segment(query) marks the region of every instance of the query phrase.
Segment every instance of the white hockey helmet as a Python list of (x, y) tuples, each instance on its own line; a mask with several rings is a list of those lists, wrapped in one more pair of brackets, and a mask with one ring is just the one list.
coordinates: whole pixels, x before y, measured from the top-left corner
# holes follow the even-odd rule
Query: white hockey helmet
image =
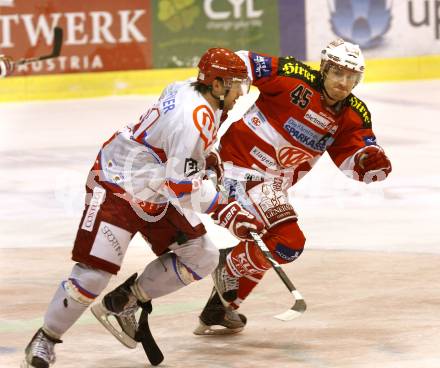
[(321, 67), (326, 63), (330, 62), (337, 65), (347, 69), (361, 73), (365, 72), (365, 61), (362, 53), (358, 45), (347, 42), (342, 39), (336, 39), (327, 45), (326, 48), (321, 51)]

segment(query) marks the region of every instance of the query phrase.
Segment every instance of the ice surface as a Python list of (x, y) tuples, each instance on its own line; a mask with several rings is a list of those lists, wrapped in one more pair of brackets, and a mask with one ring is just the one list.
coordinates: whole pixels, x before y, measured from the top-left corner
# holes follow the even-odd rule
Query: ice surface
[[(165, 356), (164, 367), (183, 368), (189, 367), (228, 368), (258, 367), (295, 368), (431, 368), (440, 366), (438, 350), (440, 333), (438, 276), (440, 267), (440, 183), (438, 138), (440, 131), (440, 81), (361, 85), (356, 94), (368, 104), (378, 140), (392, 160), (393, 172), (385, 182), (367, 185), (346, 179), (326, 156), (291, 192), (291, 199), (300, 217), (300, 224), (307, 238), (307, 249), (298, 260), (283, 267), (307, 301), (308, 309), (304, 315), (291, 322), (281, 322), (272, 317), (293, 305), (292, 296), (273, 272), (269, 272), (240, 309), (248, 318), (246, 329), (236, 336), (216, 339), (192, 336), (191, 332), (212, 288), (209, 278), (155, 301), (151, 322), (152, 330)], [(48, 303), (59, 282), (68, 275), (72, 266), (69, 254), (83, 207), (84, 182), (101, 144), (123, 125), (135, 121), (155, 97), (135, 96), (65, 101), (0, 104), (0, 368), (18, 367), (26, 344), (40, 325)], [(146, 359), (141, 349), (126, 350), (87, 312), (63, 338), (64, 343), (57, 347), (57, 368), (145, 367)], [(154, 256), (145, 251), (143, 240), (136, 237), (129, 249), (120, 274), (110, 282), (108, 291), (134, 272), (140, 271)], [(214, 226), (205, 218), (211, 239), (220, 247), (233, 245), (234, 241), (227, 231)], [(231, 120), (239, 115), (250, 101), (241, 101)]]
[[(440, 152), (437, 141), (440, 131), (438, 120), (440, 112), (440, 81), (362, 84), (355, 93), (367, 103), (373, 118), (373, 126), (380, 144), (384, 147), (393, 164), (393, 172), (386, 181), (367, 185), (344, 178), (326, 154), (311, 172), (290, 191), (291, 201), (299, 214), (300, 224), (308, 239), (307, 247), (322, 249), (344, 249), (439, 253), (440, 235), (438, 229), (440, 217)], [(2, 179), (0, 183), (0, 232), (2, 236), (0, 247), (25, 247), (70, 246), (82, 211), (85, 178), (102, 143), (121, 127), (136, 120), (157, 96), (132, 96), (48, 102), (0, 104), (0, 170)], [(207, 225), (219, 247), (230, 245), (233, 240), (228, 233), (211, 224), (208, 219)], [(239, 102), (222, 130), (243, 112), (256, 96), (255, 91)]]

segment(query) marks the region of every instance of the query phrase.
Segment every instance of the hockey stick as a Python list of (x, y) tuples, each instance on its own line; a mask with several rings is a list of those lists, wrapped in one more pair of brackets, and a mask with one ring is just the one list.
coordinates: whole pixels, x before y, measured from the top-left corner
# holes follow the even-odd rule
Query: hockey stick
[(261, 239), (260, 235), (254, 232), (250, 232), (250, 233), (256, 244), (260, 249), (268, 260), (270, 261), (273, 268), (288, 289), (293, 295), (295, 299), (295, 303), (290, 309), (285, 312), (275, 316), (274, 317), (280, 320), (287, 321), (291, 320), (300, 316), (304, 313), (307, 307), (303, 297), (295, 287), (284, 271), (281, 267), (279, 263), (274, 259), (270, 251), (267, 247), (263, 240)]
[(152, 306), (151, 301), (141, 304), (142, 311), (140, 317), (137, 331), (135, 335), (135, 340), (141, 343), (146, 354), (151, 364), (155, 366), (159, 365), (164, 359), (163, 354), (155, 341), (150, 330), (148, 322), (148, 316), (152, 311)]
[[(306, 311), (307, 306), (303, 297), (295, 287), (277, 261), (273, 257), (270, 251), (260, 236), (260, 235), (254, 232), (250, 232), (250, 233), (256, 244), (270, 262), (273, 268), (285, 285), (295, 298), (295, 303), (290, 309), (285, 312), (275, 316), (274, 317), (280, 320), (287, 321), (294, 319), (302, 315)], [(217, 177), (215, 173), (211, 171), (207, 171), (207, 176), (218, 188), (224, 197), (227, 198), (227, 191), (221, 183), (218, 183)], [(223, 300), (222, 296), (220, 295), (222, 302), (226, 305), (227, 302)]]
[(53, 44), (53, 48), (51, 54), (46, 55), (38, 57), (28, 58), (22, 58), (14, 62), (15, 65), (19, 65), (31, 63), (37, 61), (45, 60), (47, 59), (54, 58), (59, 56), (61, 51), (63, 38), (63, 29), (60, 27), (55, 27), (54, 30)]

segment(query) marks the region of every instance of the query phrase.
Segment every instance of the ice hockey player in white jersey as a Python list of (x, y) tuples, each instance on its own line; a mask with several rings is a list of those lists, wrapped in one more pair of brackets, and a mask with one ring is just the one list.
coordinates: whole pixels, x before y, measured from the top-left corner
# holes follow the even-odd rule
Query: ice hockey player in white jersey
[[(211, 213), (216, 222), (227, 228), (239, 238), (246, 238), (251, 230), (261, 231), (264, 226), (236, 202), (226, 203), (214, 183), (205, 177), (205, 169), (213, 169), (221, 179), (223, 167), (213, 146), (216, 141), (221, 115), (233, 107), (237, 99), (250, 88), (245, 63), (229, 49), (215, 48), (207, 51), (200, 60), (197, 80), (174, 83), (166, 88), (156, 103), (142, 115), (137, 123), (124, 128), (113, 135), (102, 147), (89, 174), (86, 187), (86, 204), (74, 244), (72, 258), (75, 263), (70, 275), (60, 284), (45, 314), (43, 326), (37, 331), (25, 350), (25, 357), (22, 367), (47, 368), (55, 362), (54, 344), (61, 342), (62, 336), (106, 287), (112, 275), (118, 272), (130, 241), (138, 231), (145, 238), (158, 258), (151, 262), (139, 276), (134, 275), (94, 305), (91, 310), (101, 323), (125, 345), (131, 348), (136, 347), (135, 334), (137, 327), (135, 313), (138, 307), (156, 298), (173, 292), (210, 274), (216, 267), (219, 257), (218, 250), (206, 235), (206, 231), (196, 212)], [(109, 315), (114, 315), (119, 325), (117, 329), (110, 322)]]

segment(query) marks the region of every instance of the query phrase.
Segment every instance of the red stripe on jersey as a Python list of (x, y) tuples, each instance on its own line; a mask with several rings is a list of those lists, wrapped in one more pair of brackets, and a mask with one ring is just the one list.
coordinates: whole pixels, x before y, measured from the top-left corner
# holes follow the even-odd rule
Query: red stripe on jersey
[(179, 198), (186, 194), (187, 194), (191, 193), (193, 188), (192, 185), (192, 181), (188, 181), (172, 182), (174, 181), (168, 179), (165, 184), (169, 189), (175, 197)]
[(153, 146), (149, 144), (147, 144), (147, 148), (148, 146), (160, 159), (162, 163), (163, 163), (167, 162), (167, 158), (166, 154), (164, 150)]
[(104, 143), (101, 148), (101, 149), (105, 147), (107, 145), (116, 137), (118, 133), (117, 132), (115, 133), (106, 141)]

